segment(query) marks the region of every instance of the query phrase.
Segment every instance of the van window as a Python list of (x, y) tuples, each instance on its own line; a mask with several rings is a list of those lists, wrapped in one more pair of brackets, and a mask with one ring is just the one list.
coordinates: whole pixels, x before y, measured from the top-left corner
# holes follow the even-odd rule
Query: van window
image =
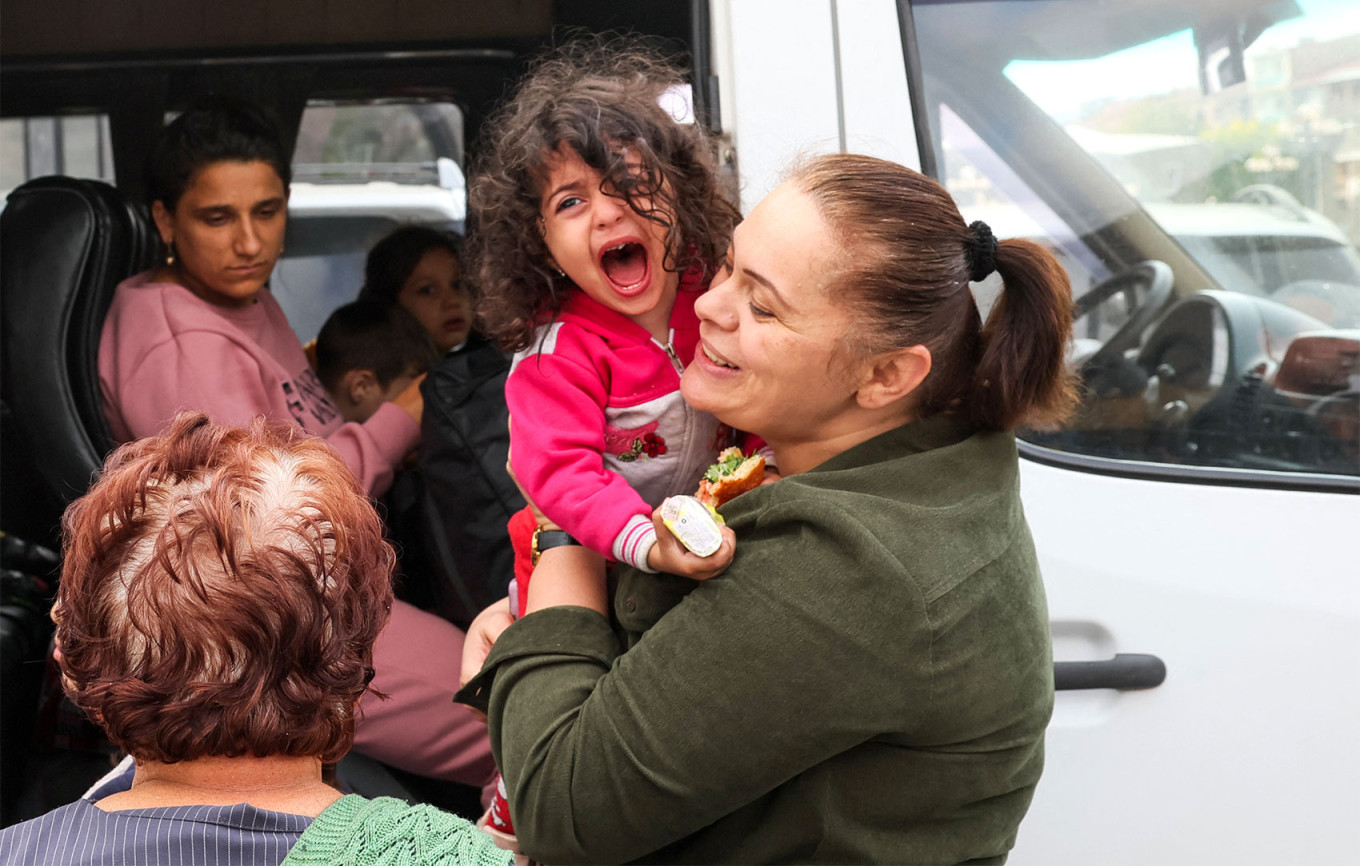
[(448, 157), (459, 163), (463, 159), (463, 114), (454, 104), (437, 102), (381, 102), (359, 103), (311, 102), (302, 118), (294, 161), (300, 170), (309, 171), (324, 165), (334, 176), (345, 166), (356, 172), (381, 166), (415, 166), (434, 162), (438, 157)]
[(0, 195), (8, 195), (9, 191), (31, 179), (49, 175), (61, 175), (114, 182), (113, 157), (109, 134), (109, 119), (105, 114), (87, 114), (39, 117), (0, 118)]
[(1064, 429), (1029, 430), (1022, 435), (1043, 456), (1165, 477), (1228, 469), (1244, 480), (1287, 484), (1278, 473), (1337, 476), (1353, 484), (1360, 471), (1360, 133), (1354, 58), (1360, 45), (1360, 20), (1334, 0), (1234, 4), (1238, 19), (1211, 0), (1102, 7), (1100, 27), (1063, 0), (1018, 2), (919, 0), (913, 5), (926, 99), (935, 128), (937, 172), (968, 219), (985, 219), (1000, 237), (1029, 237), (1054, 251), (1070, 275), (1080, 314), (1070, 363), (1082, 373), (1085, 402)]
[(466, 187), (462, 168), (465, 130), (462, 111), (453, 103), (429, 101), (388, 101), (354, 102), (313, 101), (304, 110), (294, 157), (285, 252), (273, 275), (270, 286), (301, 340), (313, 338), (333, 308), (356, 298), (363, 281), (363, 264), (368, 250), (385, 235), (402, 224), (421, 224), (462, 233), (466, 210)]
[[(946, 105), (940, 108), (946, 175), (944, 181), (966, 221), (981, 220), (988, 223), (998, 237), (1024, 237), (1039, 240), (1063, 265), (1071, 280), (1074, 296), (1081, 296), (1094, 284), (1110, 276), (1110, 269), (1100, 257), (1084, 243), (1080, 235), (1050, 208), (973, 129)], [(999, 278), (994, 276), (982, 283), (977, 293), (981, 311), (985, 315), (1000, 288)]]

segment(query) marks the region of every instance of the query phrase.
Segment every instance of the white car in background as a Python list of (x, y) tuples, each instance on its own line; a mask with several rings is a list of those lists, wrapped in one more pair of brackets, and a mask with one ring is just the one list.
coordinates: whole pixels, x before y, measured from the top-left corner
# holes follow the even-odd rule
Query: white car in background
[(443, 155), (430, 162), (410, 164), (295, 164), (291, 186), (285, 251), (272, 276), (270, 286), (298, 336), (305, 342), (315, 337), (330, 312), (342, 304), (355, 300), (362, 285), (366, 253), (377, 241), (402, 224), (418, 224), (462, 234), (466, 217), (466, 182), (462, 170), (452, 158)]
[(1282, 201), (1188, 204), (1146, 203), (1146, 210), (1221, 286), (1236, 291), (1271, 298), (1313, 316), (1331, 327), (1360, 328), (1360, 255), (1355, 246), (1332, 221), (1289, 200)]
[[(294, 157), (285, 252), (271, 277), (271, 288), (301, 340), (313, 339), (332, 309), (355, 299), (362, 284), (365, 256), (375, 243), (398, 226), (416, 224), (463, 235), (467, 212), (467, 181), (461, 165), (463, 132), (461, 111), (447, 103), (385, 101), (374, 105), (343, 104), (310, 106), (303, 112), (298, 150)], [(679, 121), (694, 122), (691, 88), (678, 86), (666, 93), (666, 107)], [(407, 161), (386, 161), (405, 154)], [(411, 161), (410, 155), (433, 157)]]

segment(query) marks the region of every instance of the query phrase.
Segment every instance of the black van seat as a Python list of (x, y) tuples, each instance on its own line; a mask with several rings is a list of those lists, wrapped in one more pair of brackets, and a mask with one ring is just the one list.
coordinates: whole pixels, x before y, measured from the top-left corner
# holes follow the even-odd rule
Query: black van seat
[(116, 285), (125, 278), (151, 266), (158, 249), (152, 229), (141, 208), (106, 183), (46, 176), (17, 187), (9, 196), (0, 220), (0, 363), (0, 472), (0, 529), (43, 543), (55, 543), (61, 510), (67, 502), (83, 493), (114, 441), (102, 412), (96, 363), (100, 330)]

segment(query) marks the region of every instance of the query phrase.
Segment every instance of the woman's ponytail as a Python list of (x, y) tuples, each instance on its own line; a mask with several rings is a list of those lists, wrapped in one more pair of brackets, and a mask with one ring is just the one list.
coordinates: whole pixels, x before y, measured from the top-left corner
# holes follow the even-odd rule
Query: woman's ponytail
[[(1010, 430), (1022, 424), (1059, 423), (1074, 405), (1076, 388), (1065, 363), (1072, 322), (1072, 305), (1067, 274), (1052, 255), (1035, 243), (1022, 240), (997, 241), (986, 223), (965, 224), (951, 196), (939, 183), (904, 166), (872, 157), (840, 154), (816, 157), (794, 170), (792, 181), (812, 198), (844, 248), (854, 252), (844, 257), (834, 278), (837, 292), (858, 319), (850, 351), (867, 358), (879, 352), (920, 345), (931, 351), (931, 373), (908, 397), (915, 418), (947, 413), (962, 416), (984, 430)], [(987, 321), (983, 323), (969, 285), (980, 281), (998, 271), (1006, 286)]]
[(982, 351), (976, 370), (969, 407), (972, 422), (983, 429), (1008, 430), (1024, 424), (1058, 424), (1068, 415), (1077, 400), (1075, 378), (1066, 367), (1067, 348), (1072, 329), (1073, 313), (1069, 280), (1065, 271), (1051, 254), (1032, 241), (1016, 239), (994, 242), (994, 264), (1004, 283), (1004, 289), (993, 307), (982, 330)]

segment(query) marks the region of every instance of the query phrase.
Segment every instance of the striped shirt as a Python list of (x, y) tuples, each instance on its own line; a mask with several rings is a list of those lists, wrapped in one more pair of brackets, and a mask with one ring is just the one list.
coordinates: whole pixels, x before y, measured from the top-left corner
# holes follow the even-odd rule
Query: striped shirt
[(227, 806), (181, 806), (105, 812), (89, 800), (82, 799), (20, 824), (0, 830), (0, 866), (42, 866), (46, 864), (138, 866), (237, 866), (278, 866), (311, 821), (312, 817), (262, 810), (244, 803)]

